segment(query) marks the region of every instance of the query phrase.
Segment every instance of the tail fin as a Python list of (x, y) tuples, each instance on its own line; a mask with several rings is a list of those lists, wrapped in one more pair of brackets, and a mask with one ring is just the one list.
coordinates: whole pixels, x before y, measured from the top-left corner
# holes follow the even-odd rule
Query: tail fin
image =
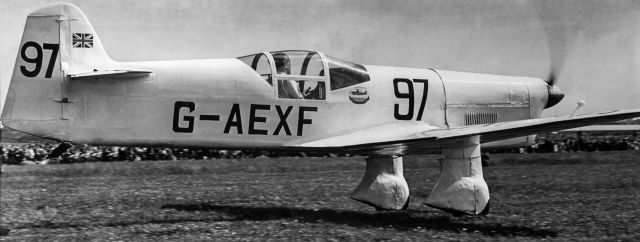
[[(49, 31), (54, 32), (59, 31), (60, 57), (62, 71), (67, 74), (72, 73), (80, 73), (90, 71), (97, 66), (111, 65), (113, 62), (106, 53), (100, 40), (83, 12), (76, 6), (66, 3), (57, 3), (42, 8), (33, 12), (29, 15), (25, 29), (25, 36), (28, 32), (45, 31)], [(50, 26), (43, 28), (52, 28), (49, 30), (40, 29), (40, 26), (29, 26), (29, 18), (41, 18), (52, 17), (56, 21), (46, 24)], [(23, 42), (26, 40), (23, 35)]]
[(64, 86), (70, 74), (90, 71), (98, 66), (107, 66), (114, 63), (106, 54), (100, 41), (94, 30), (83, 13), (74, 5), (63, 3), (56, 3), (34, 11), (27, 18), (4, 108), (2, 114), (2, 120), (4, 125), (12, 128), (12, 121), (15, 125), (33, 121), (51, 121), (64, 119), (62, 106), (65, 102), (64, 91)]

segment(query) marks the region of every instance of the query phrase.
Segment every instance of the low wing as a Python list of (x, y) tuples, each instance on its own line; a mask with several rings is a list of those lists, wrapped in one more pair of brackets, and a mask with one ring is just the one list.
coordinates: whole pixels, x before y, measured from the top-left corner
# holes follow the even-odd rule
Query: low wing
[(441, 142), (445, 140), (471, 136), (480, 135), (482, 143), (524, 136), (591, 125), (599, 123), (615, 121), (637, 117), (640, 117), (640, 109), (635, 109), (569, 117), (556, 117), (500, 122), (492, 124), (467, 126), (443, 129), (419, 123), (403, 124), (388, 124), (333, 137), (296, 144), (289, 144), (287, 147), (339, 149), (360, 153), (395, 154), (426, 153), (439, 149)]
[(572, 117), (557, 117), (515, 121), (497, 123), (489, 125), (485, 125), (478, 127), (466, 127), (459, 130), (452, 129), (450, 133), (439, 134), (439, 139), (449, 139), (453, 138), (477, 135), (481, 135), (482, 143), (529, 135), (543, 133), (597, 124), (633, 118), (640, 117), (640, 109), (633, 110), (621, 110), (595, 114), (583, 115)]

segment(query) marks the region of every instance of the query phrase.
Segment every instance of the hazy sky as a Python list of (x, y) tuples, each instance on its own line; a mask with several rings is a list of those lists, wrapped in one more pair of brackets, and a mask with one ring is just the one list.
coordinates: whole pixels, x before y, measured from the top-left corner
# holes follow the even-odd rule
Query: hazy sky
[[(624, 108), (640, 108), (640, 1), (604, 1), (598, 0), (554, 1), (517, 1), (511, 0), (489, 1), (429, 1), (423, 0), (407, 1), (359, 0), (355, 1), (243, 0), (214, 1), (160, 0), (83, 0), (70, 2), (80, 7), (88, 17), (110, 56), (120, 61), (191, 59), (234, 57), (268, 50), (291, 49), (308, 49), (322, 51), (329, 55), (364, 64), (399, 66), (524, 76), (546, 77), (553, 64), (558, 69), (559, 85), (567, 95), (558, 106), (545, 111), (545, 116), (568, 115), (576, 105), (576, 100), (585, 99), (587, 104), (580, 113), (587, 113)], [(1, 0), (0, 5), (0, 28), (2, 32), (0, 43), (0, 97), (3, 105), (26, 17), (32, 10), (57, 1), (37, 0)]]

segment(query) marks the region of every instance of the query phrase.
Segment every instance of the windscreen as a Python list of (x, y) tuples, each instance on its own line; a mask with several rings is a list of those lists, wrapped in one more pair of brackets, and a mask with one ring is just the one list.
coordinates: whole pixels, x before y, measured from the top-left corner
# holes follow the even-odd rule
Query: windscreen
[(330, 75), (330, 86), (331, 90), (336, 90), (355, 85), (361, 83), (366, 82), (370, 80), (369, 74), (364, 66), (346, 61), (333, 57), (327, 56), (328, 63)]

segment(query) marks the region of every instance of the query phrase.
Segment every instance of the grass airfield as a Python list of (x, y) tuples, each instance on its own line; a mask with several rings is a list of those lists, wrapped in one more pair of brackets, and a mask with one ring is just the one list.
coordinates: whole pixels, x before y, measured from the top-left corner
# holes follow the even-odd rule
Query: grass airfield
[(423, 205), (438, 176), (438, 156), (409, 156), (404, 159), (405, 175), (411, 190), (411, 203), (408, 210), (379, 212), (348, 197), (360, 180), (365, 168), (364, 157), (223, 159), (215, 160), (88, 163), (39, 166), (6, 166), (0, 181), (0, 226), (12, 230), (0, 240), (64, 241), (73, 240), (165, 240), (174, 241), (197, 240), (319, 240), (323, 241), (402, 240), (621, 240), (638, 241), (640, 237), (640, 151), (614, 152), (540, 154), (494, 154), (484, 173), (491, 192), (491, 213), (486, 217), (453, 217), (446, 213)]

